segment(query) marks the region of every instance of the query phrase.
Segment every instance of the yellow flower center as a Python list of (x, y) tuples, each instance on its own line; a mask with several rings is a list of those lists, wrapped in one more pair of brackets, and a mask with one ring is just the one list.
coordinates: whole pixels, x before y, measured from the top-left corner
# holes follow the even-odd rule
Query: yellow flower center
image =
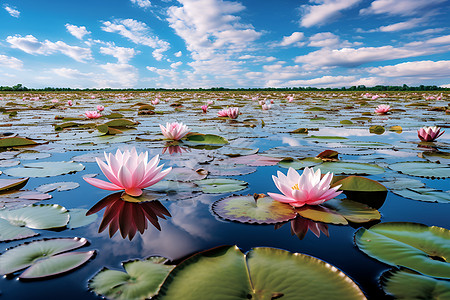
[(295, 190), (299, 190), (299, 188), (298, 184), (294, 184), (296, 185), (292, 186), (292, 189)]

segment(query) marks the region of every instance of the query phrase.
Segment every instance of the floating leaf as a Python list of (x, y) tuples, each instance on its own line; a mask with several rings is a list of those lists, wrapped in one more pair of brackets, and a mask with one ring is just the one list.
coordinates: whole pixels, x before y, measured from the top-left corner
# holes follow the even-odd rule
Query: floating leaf
[(187, 136), (186, 137), (184, 141), (183, 139), (183, 143), (188, 145), (189, 146), (203, 145), (222, 146), (228, 144), (228, 141), (224, 138), (220, 136), (211, 134), (204, 134), (194, 133), (196, 134), (191, 134)]
[(30, 177), (46, 177), (55, 176), (72, 173), (83, 170), (85, 166), (79, 163), (71, 162), (60, 161), (58, 162), (42, 162), (23, 164), (23, 167), (12, 168), (6, 169), (2, 172), (10, 176), (21, 177), (25, 176)]
[(241, 156), (237, 157), (230, 158), (226, 160), (222, 161), (223, 163), (244, 164), (250, 166), (272, 166), (278, 164), (279, 161), (281, 161), (281, 158), (272, 157), (263, 155), (254, 154), (254, 155)]
[(303, 134), (307, 134), (308, 132), (308, 128), (300, 128), (296, 129), (290, 132), (290, 133)]
[(40, 240), (29, 243), (26, 243), (10, 249), (4, 253), (0, 255), (0, 275), (10, 274), (27, 268), (19, 278), (27, 279), (40, 278), (56, 275), (67, 272), (82, 265), (86, 262), (94, 255), (95, 251), (81, 252), (66, 252), (81, 247), (87, 243), (87, 240), (83, 238), (61, 238), (57, 239)]
[(429, 178), (450, 178), (450, 166), (448, 165), (441, 164), (429, 162), (419, 161), (414, 161), (412, 162), (401, 162), (390, 164), (389, 168), (400, 173), (413, 176)]
[(425, 186), (425, 183), (424, 183), (419, 180), (411, 178), (403, 177), (388, 177), (381, 181), (382, 184), (391, 190), (400, 190), (408, 188), (414, 188), (421, 187)]
[(213, 179), (206, 179), (194, 182), (202, 189), (203, 193), (225, 193), (234, 192), (242, 190), (246, 188), (248, 183), (244, 181), (234, 179), (226, 178), (215, 178)]
[(122, 264), (126, 272), (111, 270), (105, 268), (95, 275), (89, 282), (89, 288), (97, 294), (111, 299), (120, 300), (135, 300), (152, 298), (158, 291), (160, 286), (168, 274), (175, 266), (163, 264), (168, 259), (161, 257), (150, 257), (145, 260), (130, 261)]
[(89, 211), (86, 209), (71, 209), (69, 210), (70, 218), (68, 225), (67, 224), (68, 228), (73, 229), (85, 226), (90, 224), (96, 220), (97, 219), (97, 215), (96, 214), (92, 214), (88, 216), (85, 214)]
[[(183, 182), (163, 180), (149, 187), (146, 191), (152, 192), (150, 197), (154, 197), (155, 193), (161, 194), (158, 200), (163, 200), (164, 198), (168, 200), (179, 200), (191, 198), (199, 194), (201, 191), (197, 184), (189, 182)], [(149, 201), (148, 199), (143, 201)]]
[(320, 169), (323, 174), (330, 172), (335, 174), (356, 175), (375, 175), (384, 173), (384, 168), (380, 167), (376, 165), (364, 163), (352, 162), (336, 161), (338, 162), (324, 162), (318, 166), (314, 167), (315, 170)]
[(340, 124), (346, 125), (350, 125), (354, 124), (352, 121), (348, 120), (342, 120), (341, 119)]
[(57, 183), (45, 184), (40, 186), (36, 188), (36, 191), (43, 193), (47, 193), (55, 190), (60, 191), (66, 191), (74, 189), (79, 187), (80, 186), (79, 183), (75, 182), (55, 182)]
[(0, 241), (2, 242), (16, 240), (24, 239), (30, 237), (38, 235), (36, 232), (26, 227), (12, 225), (9, 221), (4, 219), (0, 218)]
[(414, 187), (405, 189), (391, 191), (396, 194), (409, 199), (423, 201), (427, 202), (444, 203), (450, 203), (450, 193), (435, 189), (431, 188), (421, 187), (412, 188)]
[(429, 151), (419, 154), (419, 157), (425, 158), (427, 160), (433, 162), (444, 164), (450, 164), (450, 152), (432, 151)]
[[(364, 295), (355, 283), (341, 271), (321, 260), (304, 254), (292, 253), (283, 250), (271, 248), (254, 248), (245, 255), (235, 246), (223, 246), (197, 254), (177, 265), (169, 274), (160, 289), (158, 299), (182, 299), (187, 300), (196, 299), (276, 299), (282, 297), (288, 299), (298, 299), (300, 294), (303, 299), (365, 299)], [(308, 284), (299, 284), (299, 282), (308, 282)]]
[(208, 174), (209, 173), (207, 171), (203, 169), (193, 170), (192, 169), (183, 167), (184, 168), (172, 168), (171, 172), (164, 178), (167, 180), (179, 181), (186, 182), (205, 179)]
[(367, 204), (371, 207), (376, 208), (380, 208), (384, 202), (387, 195), (387, 190), (385, 186), (374, 180), (369, 179), (364, 177), (356, 176), (348, 176), (333, 183), (332, 186), (341, 185), (340, 189), (338, 190), (342, 190), (348, 199)]
[(138, 122), (134, 122), (130, 120), (124, 119), (116, 119), (105, 123), (104, 125), (108, 126), (109, 127), (113, 127), (126, 128), (135, 127), (140, 123)]
[(255, 154), (260, 150), (258, 148), (254, 149), (250, 148), (230, 147), (225, 147), (227, 148), (221, 148), (221, 150), (218, 150), (218, 152), (224, 155), (231, 157), (243, 156)]
[(299, 159), (285, 158), (281, 160), (278, 164), (280, 167), (287, 168), (291, 168), (291, 167), (298, 170), (300, 169), (304, 169), (306, 167), (310, 167), (315, 166), (322, 163), (322, 159), (313, 157), (307, 157), (309, 158)]
[(430, 227), (416, 223), (390, 222), (388, 223), (381, 223), (373, 226), (368, 229), (360, 228), (355, 234), (355, 242), (359, 249), (368, 255), (386, 264), (403, 266), (417, 271), (423, 274), (435, 277), (446, 278), (450, 278), (450, 264), (446, 260), (450, 255), (450, 247), (448, 247), (450, 240), (450, 231), (444, 228), (434, 226)]
[(382, 126), (376, 125), (374, 125), (370, 127), (369, 130), (370, 133), (381, 134), (383, 134), (385, 132), (385, 128)]
[(26, 138), (18, 137), (8, 137), (6, 138), (1, 138), (0, 141), (0, 148), (11, 147), (22, 146), (37, 145), (38, 143), (32, 140)]
[(236, 221), (243, 223), (272, 224), (287, 221), (293, 219), (297, 214), (294, 208), (287, 204), (276, 201), (269, 197), (262, 197), (258, 198), (257, 196), (248, 195), (246, 196), (233, 196), (221, 199), (213, 203), (212, 208), (213, 212), (218, 215), (218, 216), (227, 220)]
[(391, 126), (389, 129), (389, 131), (393, 131), (398, 133), (402, 133), (402, 129), (403, 130), (401, 126)]
[(224, 164), (211, 164), (204, 167), (208, 170), (211, 175), (218, 176), (230, 176), (245, 175), (250, 174), (256, 171), (257, 169), (256, 167), (244, 165)]
[(383, 290), (389, 295), (393, 296), (397, 299), (450, 299), (450, 282), (446, 280), (442, 280), (429, 277), (407, 269), (393, 269), (383, 274), (380, 280)]
[(345, 199), (332, 199), (320, 205), (310, 206), (306, 205), (297, 209), (298, 214), (303, 217), (315, 221), (326, 223), (346, 225), (350, 222), (357, 223), (363, 223), (380, 219), (381, 217), (380, 213), (375, 209), (369, 207), (361, 203)]
[(29, 179), (27, 176), (26, 178), (12, 179), (0, 179), (0, 190), (1, 192), (9, 190), (19, 190), (26, 185)]

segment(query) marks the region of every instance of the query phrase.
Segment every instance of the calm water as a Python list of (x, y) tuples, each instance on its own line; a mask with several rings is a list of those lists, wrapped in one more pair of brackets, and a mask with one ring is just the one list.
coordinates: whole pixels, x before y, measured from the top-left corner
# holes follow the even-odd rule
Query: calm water
[[(57, 232), (40, 230), (40, 236), (23, 240), (0, 244), (2, 252), (7, 248), (40, 238), (85, 236), (91, 244), (82, 251), (96, 249), (98, 254), (84, 266), (70, 273), (50, 279), (28, 282), (4, 278), (0, 282), (0, 289), (3, 299), (100, 299), (93, 293), (88, 291), (86, 282), (104, 267), (123, 271), (121, 262), (156, 255), (164, 256), (177, 262), (194, 253), (221, 245), (236, 245), (245, 252), (255, 247), (273, 247), (314, 256), (339, 268), (356, 282), (369, 299), (388, 299), (378, 285), (379, 276), (390, 267), (367, 256), (356, 247), (353, 241), (353, 235), (357, 227), (328, 225), (329, 237), (323, 234), (318, 238), (310, 230), (302, 240), (291, 234), (289, 222), (276, 230), (273, 225), (251, 225), (221, 220), (211, 211), (211, 203), (231, 194), (203, 194), (187, 199), (160, 202), (169, 210), (172, 217), (165, 220), (160, 218), (161, 232), (151, 225), (142, 235), (137, 233), (133, 240), (123, 239), (118, 231), (112, 238), (107, 231), (97, 233), (104, 210), (100, 211), (95, 222), (85, 227)], [(285, 151), (292, 157), (303, 157), (310, 152), (317, 154), (326, 149), (332, 149), (345, 154), (358, 149), (341, 145), (341, 141), (308, 139), (303, 135), (291, 134), (287, 132), (301, 127), (316, 128), (308, 135), (345, 136), (351, 141), (374, 141), (386, 143), (393, 146), (381, 149), (363, 148), (370, 154), (358, 155), (340, 155), (340, 160), (373, 163), (386, 168), (385, 173), (375, 176), (365, 176), (376, 180), (399, 175), (386, 167), (391, 163), (401, 161), (417, 161), (424, 160), (416, 156), (425, 149), (417, 148), (416, 129), (424, 125), (430, 125), (427, 115), (432, 114), (439, 125), (448, 124), (448, 116), (439, 113), (416, 109), (411, 114), (402, 112), (386, 116), (372, 116), (373, 122), (341, 127), (338, 121), (360, 115), (360, 110), (372, 111), (373, 105), (367, 108), (356, 108), (347, 112), (318, 112), (306, 113), (304, 109), (314, 104), (312, 99), (303, 105), (296, 104), (292, 110), (275, 104), (270, 112), (257, 111), (254, 104), (245, 106), (238, 122), (247, 118), (264, 119), (265, 127), (258, 125), (254, 128), (233, 126), (231, 122), (217, 121), (199, 121), (203, 116), (193, 109), (159, 116), (130, 116), (141, 123), (136, 131), (130, 132), (133, 137), (154, 137), (157, 133), (159, 123), (163, 124), (167, 121), (178, 120), (187, 123), (194, 131), (219, 134), (229, 139), (232, 146), (259, 148), (259, 153), (275, 147), (290, 147)], [(398, 196), (389, 191), (383, 206), (379, 210), (382, 215), (381, 222), (415, 222), (449, 228), (448, 205), (415, 201)], [(84, 174), (101, 173), (95, 162), (83, 162), (86, 168), (81, 172), (48, 178), (31, 178), (26, 188), (33, 189), (43, 184), (61, 181), (72, 181), (80, 183), (80, 187), (73, 190), (61, 192), (51, 192), (53, 198), (42, 202), (60, 204), (68, 209), (75, 208), (88, 209), (111, 192), (98, 189), (87, 184), (81, 179)], [(148, 150), (153, 155), (162, 153), (164, 143), (160, 141), (135, 141), (113, 144), (86, 151), (70, 151), (51, 146), (65, 144), (57, 139), (39, 151), (51, 153), (51, 157), (37, 160), (42, 161), (67, 161), (78, 155), (108, 151), (135, 146), (140, 150)], [(211, 176), (207, 178), (221, 177), (234, 178), (248, 182), (247, 189), (234, 193), (243, 195), (257, 193), (278, 192), (271, 178), (279, 170), (286, 174), (287, 169), (276, 166), (259, 166), (253, 174), (233, 176)], [(210, 150), (192, 150), (187, 153), (170, 155), (166, 151), (161, 160), (168, 166), (208, 167), (208, 164), (198, 165), (196, 159), (211, 156), (210, 163), (216, 162), (223, 158), (222, 149)], [(401, 134), (387, 131), (382, 135), (370, 134), (368, 127), (375, 124), (386, 126), (400, 125), (405, 128)], [(450, 179), (436, 180), (414, 177), (428, 186), (445, 191), (449, 189)], [(42, 138), (43, 133), (32, 129), (27, 136)], [(48, 131), (50, 136), (54, 133), (49, 122), (42, 125), (43, 131)], [(446, 133), (438, 141), (448, 146), (450, 133)], [(11, 129), (16, 129), (22, 136), (27, 132), (26, 128), (14, 125)], [(324, 116), (327, 120), (315, 122), (310, 120), (313, 115)], [(224, 107), (232, 100), (223, 100)], [(70, 149), (76, 148), (71, 141)], [(163, 108), (169, 110), (168, 102)], [(3, 174), (0, 178), (11, 178)], [(213, 119), (214, 112), (209, 115)]]

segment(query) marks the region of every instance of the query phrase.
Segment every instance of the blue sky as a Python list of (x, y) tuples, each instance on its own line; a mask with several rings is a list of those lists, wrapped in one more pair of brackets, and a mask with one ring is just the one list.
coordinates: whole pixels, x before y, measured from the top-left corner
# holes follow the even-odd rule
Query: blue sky
[(285, 87), (298, 86), (337, 87), (357, 85), (434, 85), (450, 87), (450, 6), (447, 0), (315, 0), (306, 1), (268, 0), (225, 1), (219, 0), (99, 0), (92, 1), (9, 0), (0, 2), (0, 85), (13, 85), (20, 83), (28, 87), (131, 88), (156, 87), (174, 88), (193, 87)]

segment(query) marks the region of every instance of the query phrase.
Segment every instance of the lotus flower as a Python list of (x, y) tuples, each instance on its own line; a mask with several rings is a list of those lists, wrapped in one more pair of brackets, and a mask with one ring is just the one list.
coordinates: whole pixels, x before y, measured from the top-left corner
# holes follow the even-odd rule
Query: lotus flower
[(265, 104), (263, 104), (262, 107), (263, 110), (269, 110), (271, 107), (270, 103), (269, 105)]
[(157, 98), (156, 98), (150, 102), (154, 105), (160, 104), (158, 103), (161, 101)]
[(274, 182), (277, 187), (284, 195), (273, 193), (268, 193), (268, 195), (277, 201), (290, 204), (294, 207), (300, 207), (306, 204), (309, 205), (317, 205), (329, 200), (339, 195), (343, 191), (337, 191), (341, 185), (330, 188), (330, 184), (333, 176), (333, 174), (328, 172), (321, 179), (321, 172), (319, 168), (315, 173), (312, 168), (305, 168), (303, 174), (299, 175), (295, 169), (289, 168), (287, 175), (285, 175), (278, 170), (278, 177), (272, 176)]
[(73, 101), (72, 100), (68, 100), (67, 103), (70, 107), (71, 106), (73, 105)]
[(167, 122), (165, 128), (162, 124), (159, 125), (161, 129), (163, 135), (168, 139), (175, 140), (179, 140), (184, 137), (184, 136), (190, 132), (190, 129), (185, 125), (181, 122), (180, 123), (176, 122), (170, 123)]
[(232, 119), (236, 119), (238, 117), (239, 113), (239, 108), (237, 107), (229, 107), (227, 113), (228, 113), (228, 117), (230, 117)]
[(87, 111), (86, 110), (85, 115), (88, 119), (96, 119), (101, 117), (102, 116), (99, 112), (95, 111)]
[(94, 178), (84, 178), (85, 181), (92, 185), (102, 189), (114, 191), (123, 190), (131, 196), (140, 196), (142, 193), (142, 189), (150, 186), (158, 182), (166, 176), (170, 172), (171, 168), (161, 171), (163, 165), (158, 166), (159, 160), (159, 155), (157, 155), (148, 162), (148, 152), (137, 154), (136, 149), (133, 147), (131, 151), (125, 150), (123, 153), (118, 149), (115, 156), (111, 153), (108, 154), (104, 153), (106, 160), (106, 164), (98, 158), (95, 158), (101, 170), (110, 182), (108, 182)]
[(97, 108), (98, 111), (100, 112), (104, 110), (105, 109), (103, 105), (98, 105)]
[(223, 109), (225, 110), (220, 110), (217, 114), (217, 116), (222, 117), (228, 117), (228, 109)]
[(201, 108), (203, 111), (203, 113), (206, 113), (208, 108), (208, 105), (202, 105)]
[(288, 96), (287, 99), (289, 103), (293, 102), (294, 101), (294, 97), (292, 96)]
[(442, 135), (445, 131), (440, 132), (441, 128), (436, 126), (429, 127), (425, 126), (424, 127), (418, 130), (418, 136), (421, 141), (423, 141), (430, 142), (435, 140)]
[(375, 109), (375, 113), (380, 114), (385, 114), (390, 110), (390, 106), (388, 105), (380, 104), (382, 105), (377, 105), (379, 106)]

